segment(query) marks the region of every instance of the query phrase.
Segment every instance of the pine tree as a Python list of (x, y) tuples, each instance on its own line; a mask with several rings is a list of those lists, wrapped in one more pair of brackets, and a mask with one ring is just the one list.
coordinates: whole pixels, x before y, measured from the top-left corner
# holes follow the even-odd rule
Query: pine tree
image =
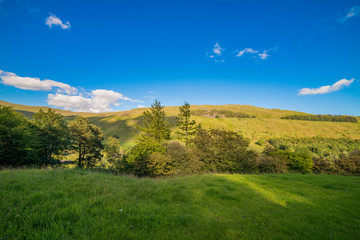
[(143, 127), (137, 127), (144, 132), (145, 132), (145, 136), (151, 137), (152, 138), (159, 142), (170, 139), (170, 127), (167, 123), (165, 116), (164, 108), (159, 101), (155, 100), (155, 101), (151, 106), (150, 110), (146, 110), (143, 114), (144, 119), (143, 123)]
[(183, 136), (185, 138), (185, 142), (187, 142), (189, 137), (189, 136), (194, 135), (197, 130), (202, 126), (199, 125), (201, 124), (197, 125), (195, 120), (191, 120), (191, 117), (190, 104), (186, 102), (181, 106), (179, 108), (179, 113), (177, 119), (177, 125), (182, 132), (179, 132), (179, 134)]

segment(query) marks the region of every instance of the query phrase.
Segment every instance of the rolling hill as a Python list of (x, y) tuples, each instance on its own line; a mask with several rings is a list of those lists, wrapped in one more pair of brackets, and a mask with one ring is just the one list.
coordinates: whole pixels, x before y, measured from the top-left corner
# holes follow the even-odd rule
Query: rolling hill
[[(334, 138), (343, 138), (360, 139), (360, 123), (340, 122), (322, 122), (280, 119), (280, 117), (297, 114), (308, 114), (306, 113), (286, 110), (261, 108), (248, 105), (192, 105), (191, 110), (226, 110), (244, 113), (256, 116), (256, 118), (215, 118), (203, 116), (193, 116), (193, 118), (205, 128), (224, 128), (242, 132), (245, 136), (251, 140), (251, 147), (259, 150), (259, 146), (254, 143), (261, 139), (267, 139), (275, 137), (312, 137), (316, 136)], [(147, 108), (138, 108), (133, 110), (103, 113), (84, 113), (55, 109), (57, 112), (62, 114), (66, 119), (70, 120), (79, 115), (87, 117), (95, 124), (103, 128), (106, 137), (114, 136), (119, 138), (123, 145), (130, 146), (134, 144), (139, 130), (135, 127), (142, 124), (142, 114)], [(41, 108), (48, 109), (48, 107), (21, 105), (0, 101), (0, 105), (11, 106), (17, 111), (22, 113), (29, 118)], [(164, 108), (169, 121), (175, 130), (176, 117), (178, 113), (178, 106), (172, 106)]]

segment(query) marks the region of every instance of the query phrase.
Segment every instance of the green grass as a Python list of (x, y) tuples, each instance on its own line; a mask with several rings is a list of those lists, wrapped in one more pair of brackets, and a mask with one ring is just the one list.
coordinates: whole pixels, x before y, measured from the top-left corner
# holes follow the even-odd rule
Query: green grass
[(0, 239), (209, 239), (357, 239), (360, 235), (360, 177), (318, 175), (207, 175), (154, 179), (142, 179), (126, 176), (118, 176), (75, 169), (31, 170), (0, 170)]

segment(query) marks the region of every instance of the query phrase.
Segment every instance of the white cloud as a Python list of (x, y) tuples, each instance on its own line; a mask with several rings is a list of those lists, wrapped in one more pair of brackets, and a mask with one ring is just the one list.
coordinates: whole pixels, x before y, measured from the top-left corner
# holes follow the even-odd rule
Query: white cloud
[(249, 53), (254, 54), (258, 53), (258, 51), (251, 48), (245, 48), (244, 50), (237, 52), (239, 53), (235, 56), (238, 57), (243, 56), (245, 52), (246, 53)]
[(72, 94), (76, 94), (78, 92), (76, 88), (64, 83), (46, 79), (44, 80), (40, 80), (39, 78), (23, 77), (17, 76), (16, 74), (9, 72), (5, 72), (1, 70), (0, 71), (0, 78), (2, 81), (3, 85), (13, 86), (17, 88), (28, 90), (44, 90), (49, 91), (54, 89), (52, 88), (57, 88), (60, 93)]
[(268, 58), (270, 55), (266, 53), (267, 51), (268, 50), (264, 50), (263, 53), (258, 54), (258, 55), (260, 58), (260, 59), (264, 60)]
[(354, 79), (346, 80), (348, 79), (341, 79), (332, 85), (322, 86), (318, 88), (303, 88), (299, 90), (299, 95), (313, 95), (330, 93), (341, 89), (346, 86), (346, 87), (350, 86), (350, 84), (354, 82)]
[(352, 7), (345, 16), (338, 19), (339, 22), (343, 23), (347, 21), (349, 19), (353, 17), (358, 16), (360, 12), (360, 7), (358, 6), (354, 6), (356, 7)]
[(49, 28), (52, 28), (52, 25), (57, 25), (61, 27), (63, 29), (69, 29), (71, 27), (69, 21), (68, 21), (64, 24), (61, 19), (55, 16), (54, 14), (50, 13), (50, 16), (46, 19), (45, 24), (49, 26)]
[(146, 106), (141, 105), (137, 105), (138, 108), (146, 108)]
[(92, 112), (96, 113), (103, 112), (108, 112), (112, 111), (112, 106), (117, 106), (119, 105), (118, 101), (121, 100), (133, 102), (141, 102), (143, 101), (134, 100), (123, 95), (123, 94), (110, 90), (98, 89), (92, 91), (89, 97), (77, 96), (73, 96), (56, 93), (57, 94), (48, 94), (48, 104), (57, 107), (61, 107), (67, 109), (65, 110), (70, 110), (78, 112)]
[(97, 89), (88, 93), (83, 89), (79, 87), (80, 91), (76, 88), (64, 83), (58, 82), (51, 80), (40, 80), (39, 78), (23, 77), (17, 76), (16, 74), (0, 70), (0, 75), (1, 83), (18, 88), (28, 90), (35, 90), (52, 91), (56, 90), (57, 93), (53, 94), (48, 94), (48, 104), (57, 107), (65, 108), (67, 110), (71, 110), (79, 112), (107, 112), (112, 111), (111, 107), (120, 105), (119, 101), (121, 100), (136, 103), (141, 103), (145, 101), (135, 100), (125, 96), (122, 94), (111, 90)]
[(259, 59), (264, 60), (271, 56), (267, 53), (270, 51), (276, 51), (277, 49), (277, 47), (274, 48), (268, 49), (267, 50), (263, 50), (262, 53), (258, 53), (261, 51), (251, 48), (246, 48), (240, 51), (235, 51), (239, 53), (237, 53), (236, 57), (242, 57), (245, 53), (249, 53), (250, 54), (255, 55), (254, 58), (261, 58)]
[(223, 50), (220, 46), (219, 43), (216, 43), (213, 48), (213, 53), (217, 55), (218, 56), (220, 56), (222, 54)]
[(53, 106), (65, 108), (67, 110), (73, 110), (81, 112), (86, 112), (90, 111), (92, 101), (91, 99), (80, 96), (73, 96), (56, 93), (57, 94), (49, 94), (48, 97), (48, 104)]
[(215, 43), (215, 44), (212, 49), (210, 53), (208, 52), (206, 52), (206, 56), (213, 59), (215, 63), (216, 62), (225, 62), (223, 61), (225, 60), (219, 59), (221, 55), (222, 55), (224, 51), (223, 47), (222, 49), (219, 43)]

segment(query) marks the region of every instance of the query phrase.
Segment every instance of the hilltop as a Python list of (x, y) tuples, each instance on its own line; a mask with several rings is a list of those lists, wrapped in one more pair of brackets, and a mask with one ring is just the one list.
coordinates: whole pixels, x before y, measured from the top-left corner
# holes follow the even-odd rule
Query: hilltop
[[(320, 122), (310, 121), (281, 119), (281, 117), (292, 115), (305, 115), (309, 113), (286, 110), (264, 108), (247, 105), (233, 105), (192, 105), (191, 110), (204, 110), (208, 111), (215, 110), (228, 110), (233, 112), (250, 114), (257, 118), (215, 118), (203, 116), (192, 116), (195, 120), (206, 128), (224, 128), (242, 132), (245, 136), (251, 140), (251, 145), (254, 149), (259, 148), (255, 143), (260, 139), (267, 139), (277, 137), (316, 137), (360, 139), (360, 123), (340, 122)], [(66, 119), (70, 120), (79, 115), (86, 116), (95, 124), (103, 128), (106, 137), (113, 136), (117, 137), (123, 145), (132, 146), (139, 131), (135, 126), (142, 123), (142, 114), (147, 108), (138, 108), (133, 110), (102, 113), (84, 113), (55, 109), (55, 111), (62, 114)], [(48, 109), (49, 107), (21, 105), (0, 101), (0, 105), (11, 106), (17, 111), (22, 113), (29, 118), (40, 109)], [(164, 109), (170, 123), (175, 126), (176, 117), (178, 113), (178, 106), (169, 106)]]

